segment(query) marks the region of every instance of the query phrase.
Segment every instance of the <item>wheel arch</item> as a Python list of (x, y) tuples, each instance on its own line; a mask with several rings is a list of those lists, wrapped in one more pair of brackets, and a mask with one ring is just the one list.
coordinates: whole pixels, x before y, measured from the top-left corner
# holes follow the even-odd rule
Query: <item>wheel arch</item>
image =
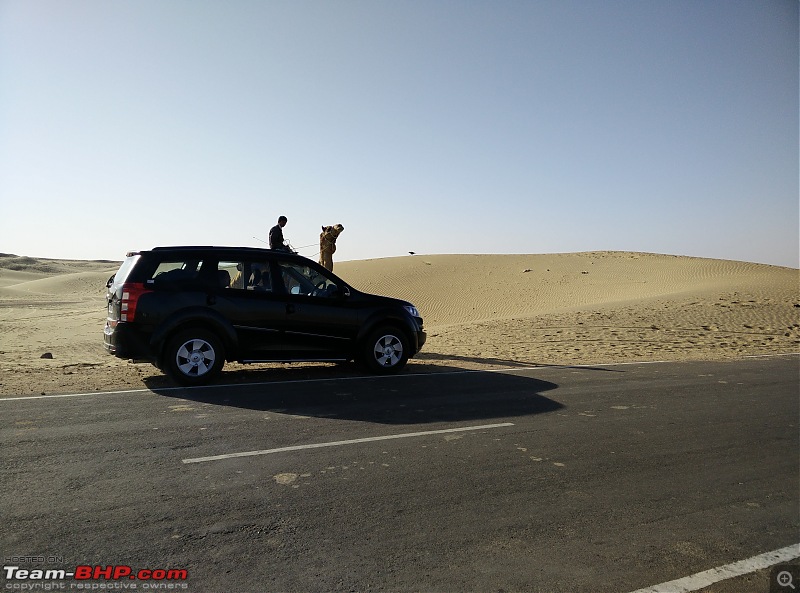
[(413, 331), (408, 322), (400, 316), (375, 314), (362, 324), (356, 338), (356, 348), (359, 349), (364, 345), (366, 339), (377, 329), (381, 327), (391, 327), (401, 331), (411, 347), (416, 344)]
[(153, 334), (151, 338), (151, 345), (157, 353), (159, 364), (163, 363), (164, 348), (169, 339), (177, 333), (192, 328), (201, 329), (212, 332), (219, 337), (224, 346), (227, 360), (236, 360), (238, 345), (238, 340), (235, 329), (223, 316), (215, 312), (211, 312), (207, 309), (192, 310), (190, 309), (178, 312), (163, 322)]

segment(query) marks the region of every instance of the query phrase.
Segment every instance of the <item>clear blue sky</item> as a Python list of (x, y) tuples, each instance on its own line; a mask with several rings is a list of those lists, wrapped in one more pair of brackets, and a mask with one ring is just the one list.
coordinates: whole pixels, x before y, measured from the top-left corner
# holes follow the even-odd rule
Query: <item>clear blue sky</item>
[(799, 267), (798, 0), (165, 0), (0, 0), (0, 252), (31, 256), (120, 260), (128, 250), (173, 244), (260, 245), (280, 214), (290, 218), (284, 233), (303, 254), (314, 256), (322, 224), (345, 224), (336, 259), (347, 260), (424, 253), (546, 253), (594, 250), (631, 250), (751, 261)]

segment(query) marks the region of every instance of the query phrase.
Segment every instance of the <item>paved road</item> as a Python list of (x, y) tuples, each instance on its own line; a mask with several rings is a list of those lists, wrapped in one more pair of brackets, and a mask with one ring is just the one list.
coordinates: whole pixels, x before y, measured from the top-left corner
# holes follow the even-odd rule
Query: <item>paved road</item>
[[(87, 395), (63, 398), (0, 400), (0, 443), (2, 447), (0, 556), (24, 568), (65, 569), (79, 565), (127, 565), (137, 569), (187, 569), (189, 580), (176, 583), (191, 592), (274, 591), (430, 591), (629, 592), (800, 542), (799, 358), (777, 357), (725, 363), (672, 363), (401, 376), (386, 378), (338, 378), (332, 368), (330, 380)], [(142, 580), (104, 583), (143, 589)], [(0, 575), (0, 587), (21, 583)], [(45, 562), (23, 560), (25, 556), (44, 556)]]

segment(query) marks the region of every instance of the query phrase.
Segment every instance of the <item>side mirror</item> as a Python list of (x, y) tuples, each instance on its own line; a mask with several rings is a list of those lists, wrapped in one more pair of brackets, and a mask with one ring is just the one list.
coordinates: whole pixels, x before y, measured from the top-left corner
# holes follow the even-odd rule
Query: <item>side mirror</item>
[(112, 286), (115, 278), (115, 274), (108, 279), (108, 280), (106, 284), (106, 287), (109, 288)]

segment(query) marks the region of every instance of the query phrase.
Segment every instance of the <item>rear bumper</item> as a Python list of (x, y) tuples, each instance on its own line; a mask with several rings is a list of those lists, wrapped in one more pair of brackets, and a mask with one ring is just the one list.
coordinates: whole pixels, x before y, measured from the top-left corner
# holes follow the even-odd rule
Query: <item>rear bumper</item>
[(107, 321), (104, 331), (104, 346), (107, 352), (119, 358), (156, 361), (157, 357), (157, 353), (153, 351), (150, 342), (150, 335), (143, 333), (135, 327), (123, 322), (118, 322), (116, 327), (111, 327)]

